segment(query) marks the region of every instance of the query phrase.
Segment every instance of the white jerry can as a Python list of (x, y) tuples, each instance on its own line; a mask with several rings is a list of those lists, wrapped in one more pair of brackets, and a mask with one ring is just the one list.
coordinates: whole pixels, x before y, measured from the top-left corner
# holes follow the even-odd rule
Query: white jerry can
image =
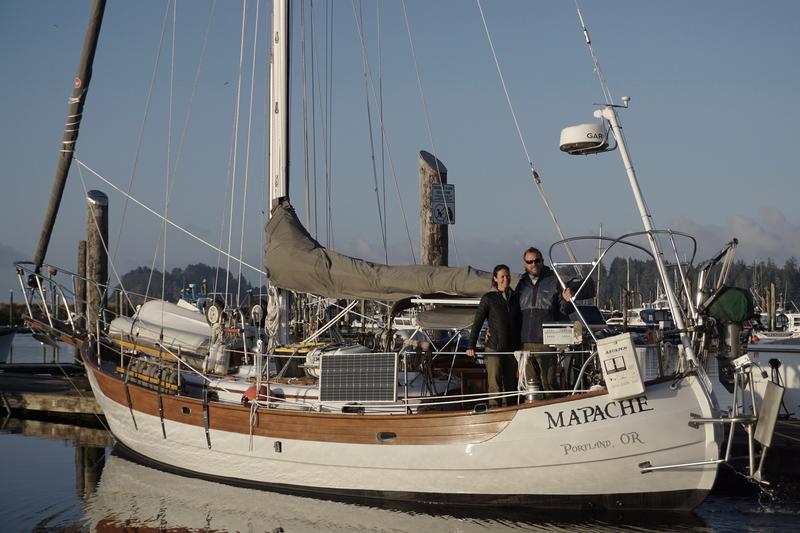
[(214, 374), (223, 375), (227, 374), (229, 368), (230, 358), (230, 353), (227, 346), (222, 343), (215, 343), (210, 347), (209, 354), (209, 358), (212, 364), (213, 372)]

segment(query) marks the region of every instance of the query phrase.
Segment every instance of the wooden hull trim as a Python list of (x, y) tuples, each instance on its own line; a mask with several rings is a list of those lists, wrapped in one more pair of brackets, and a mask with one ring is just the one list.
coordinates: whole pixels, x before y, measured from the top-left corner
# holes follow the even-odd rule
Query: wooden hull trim
[[(450, 413), (431, 413), (408, 415), (352, 415), (295, 411), (277, 408), (272, 409), (258, 408), (256, 420), (252, 429), (254, 435), (275, 438), (299, 438), (312, 441), (386, 445), (415, 444), (474, 444), (488, 440), (504, 429), (513, 418), (516, 411), (507, 409), (479, 414), (464, 411), (457, 415)], [(160, 416), (157, 391), (128, 382), (126, 396), (125, 383), (90, 364), (91, 371), (104, 395), (116, 403), (128, 406), (128, 394), (131, 406), (135, 412), (153, 416)], [(233, 433), (250, 434), (250, 407), (226, 403), (208, 402), (209, 430), (219, 430)], [(164, 420), (199, 427), (205, 427), (204, 407), (202, 399), (172, 395), (163, 390), (161, 397)], [(379, 434), (393, 433), (394, 437), (379, 439)]]

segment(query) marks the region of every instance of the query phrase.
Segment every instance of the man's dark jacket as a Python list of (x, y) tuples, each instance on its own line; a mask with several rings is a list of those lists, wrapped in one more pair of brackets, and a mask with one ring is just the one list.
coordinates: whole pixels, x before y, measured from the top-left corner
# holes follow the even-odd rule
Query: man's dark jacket
[(538, 282), (534, 285), (529, 275), (525, 273), (520, 279), (515, 290), (519, 300), (522, 321), (521, 325), (520, 338), (520, 343), (543, 343), (542, 324), (546, 322), (564, 321), (569, 319), (568, 315), (571, 310), (571, 304), (562, 299), (562, 290), (554, 273), (549, 267), (544, 266)]
[(476, 310), (472, 328), (469, 347), (474, 349), (477, 343), (479, 334), (484, 322), (488, 317), (491, 334), (486, 343), (486, 347), (495, 351), (504, 352), (518, 350), (520, 345), (519, 336), (521, 319), (519, 303), (516, 293), (509, 289), (509, 295), (507, 300), (499, 291), (494, 290), (484, 294)]

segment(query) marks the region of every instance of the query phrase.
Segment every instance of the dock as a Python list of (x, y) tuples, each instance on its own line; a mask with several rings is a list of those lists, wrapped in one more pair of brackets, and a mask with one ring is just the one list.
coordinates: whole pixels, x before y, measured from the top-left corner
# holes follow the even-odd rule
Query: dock
[(86, 377), (79, 375), (67, 376), (33, 372), (28, 368), (22, 368), (11, 371), (6, 367), (0, 374), (0, 409), (11, 413), (36, 414), (44, 417), (67, 418), (95, 418), (103, 415), (95, 400)]

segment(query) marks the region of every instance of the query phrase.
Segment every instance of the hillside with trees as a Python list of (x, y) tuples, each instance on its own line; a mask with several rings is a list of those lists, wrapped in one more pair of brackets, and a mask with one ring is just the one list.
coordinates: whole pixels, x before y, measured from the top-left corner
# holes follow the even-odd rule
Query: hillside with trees
[[(241, 301), (245, 301), (248, 291), (254, 289), (253, 285), (243, 276), (239, 282), (238, 277), (221, 268), (219, 269), (200, 263), (189, 265), (183, 268), (174, 268), (162, 276), (161, 271), (142, 266), (132, 270), (122, 276), (120, 285), (131, 295), (131, 299), (134, 304), (141, 304), (145, 295), (149, 299), (162, 297), (162, 279), (164, 283), (164, 300), (175, 301), (180, 298), (182, 289), (186, 289), (189, 284), (194, 284), (198, 292), (204, 284), (207, 288), (207, 292), (217, 294), (222, 297), (226, 291), (226, 277), (227, 285), (228, 301), (236, 301), (235, 296), (238, 288)], [(253, 293), (260, 293), (256, 288)], [(262, 287), (261, 292), (267, 291)]]
[[(607, 268), (605, 264), (601, 265), (599, 301), (602, 307), (621, 308), (622, 288), (628, 288), (631, 306), (639, 306), (643, 302), (651, 302), (658, 298), (661, 289), (655, 264), (652, 260), (627, 259), (618, 257), (613, 260)], [(800, 307), (800, 272), (797, 258), (791, 257), (781, 267), (770, 259), (764, 262), (747, 264), (741, 261), (734, 263), (729, 274), (728, 284), (747, 289), (754, 288), (762, 297), (771, 283), (775, 283), (779, 303), (791, 310), (793, 301)], [(180, 268), (175, 268), (165, 274), (165, 299), (175, 301), (181, 296), (181, 290), (193, 283), (199, 291), (205, 280), (209, 292), (221, 294), (225, 292), (225, 284), (227, 276), (228, 293), (233, 297), (239, 286), (238, 278), (222, 269), (199, 263)], [(146, 267), (139, 267), (122, 276), (122, 285), (128, 291), (137, 295), (147, 295), (151, 298), (161, 298), (162, 273)], [(241, 279), (240, 300), (244, 302), (249, 289), (259, 294), (259, 289), (254, 287), (246, 278)], [(134, 303), (141, 303), (141, 297), (134, 299)], [(266, 292), (263, 286), (260, 292)], [(689, 277), (694, 279), (694, 272)]]
[[(607, 270), (603, 264), (600, 276), (600, 301), (603, 307), (608, 307), (621, 308), (620, 300), (623, 288), (629, 289), (632, 307), (639, 306), (642, 301), (651, 302), (657, 298), (661, 289), (655, 262), (617, 257), (613, 260)], [(755, 304), (759, 303), (759, 296), (763, 298), (771, 283), (775, 283), (778, 306), (793, 310), (792, 301), (800, 307), (800, 270), (798, 270), (798, 259), (791, 257), (780, 267), (771, 258), (763, 262), (747, 264), (742, 261), (735, 262), (731, 267), (727, 282), (728, 285), (752, 290), (756, 293)], [(689, 276), (692, 280), (696, 277), (693, 271)], [(669, 269), (670, 275), (674, 277), (673, 269)], [(674, 283), (681, 281), (673, 279)]]

